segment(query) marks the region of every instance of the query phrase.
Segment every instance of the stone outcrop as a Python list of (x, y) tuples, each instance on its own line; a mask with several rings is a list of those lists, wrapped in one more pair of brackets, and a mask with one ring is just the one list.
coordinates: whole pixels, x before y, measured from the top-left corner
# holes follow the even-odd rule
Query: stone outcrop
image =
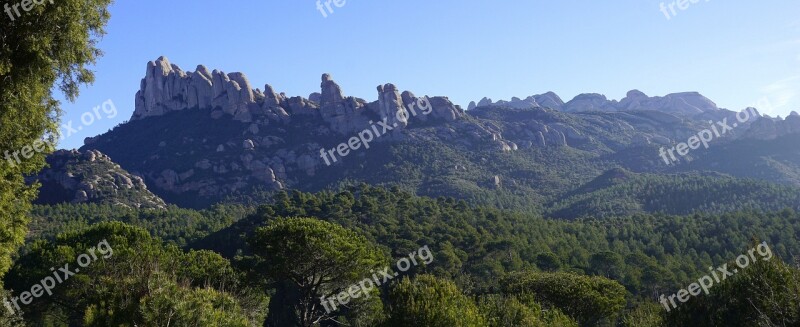
[(48, 166), (37, 175), (29, 178), (28, 182), (39, 181), (42, 185), (39, 203), (52, 204), (68, 202), (73, 203), (92, 203), (109, 204), (135, 208), (152, 208), (163, 209), (167, 207), (164, 201), (149, 191), (142, 178), (131, 174), (124, 170), (106, 155), (96, 150), (79, 151), (75, 150), (59, 150), (47, 157)]
[(319, 111), (324, 121), (330, 125), (331, 130), (342, 134), (351, 133), (364, 128), (368, 123), (368, 119), (363, 114), (367, 105), (365, 101), (352, 97), (345, 97), (340, 86), (335, 82), (329, 74), (322, 74), (320, 102), (320, 107)]
[(800, 133), (800, 114), (794, 111), (788, 116), (784, 120), (765, 117), (760, 118), (754, 121), (751, 126), (747, 131), (744, 137), (762, 140), (772, 140), (789, 134)]
[(220, 71), (215, 70), (211, 73), (205, 66), (198, 66), (195, 72), (185, 72), (178, 66), (170, 63), (168, 59), (162, 56), (154, 62), (149, 61), (145, 78), (141, 82), (140, 89), (137, 93), (135, 99), (135, 110), (131, 120), (163, 115), (170, 112), (196, 108), (217, 108), (239, 120), (248, 121), (252, 118), (250, 110), (256, 108), (254, 93), (245, 75), (240, 73), (226, 74)]
[(556, 93), (552, 92), (548, 92), (543, 94), (533, 96), (534, 100), (541, 106), (545, 108), (558, 109), (564, 107), (564, 102)]
[(433, 109), (430, 115), (435, 118), (450, 122), (454, 121), (462, 117), (463, 111), (459, 106), (455, 105), (446, 97), (433, 97), (429, 99), (430, 104), (433, 108)]
[(615, 111), (616, 109), (613, 102), (608, 100), (604, 95), (593, 93), (587, 93), (585, 94), (580, 94), (565, 104), (560, 110), (567, 112), (592, 111)]
[(378, 104), (377, 108), (378, 114), (382, 119), (386, 119), (391, 126), (402, 127), (407, 127), (410, 114), (405, 107), (403, 99), (400, 94), (395, 85), (389, 83), (381, 86), (377, 87), (379, 97), (378, 98)]

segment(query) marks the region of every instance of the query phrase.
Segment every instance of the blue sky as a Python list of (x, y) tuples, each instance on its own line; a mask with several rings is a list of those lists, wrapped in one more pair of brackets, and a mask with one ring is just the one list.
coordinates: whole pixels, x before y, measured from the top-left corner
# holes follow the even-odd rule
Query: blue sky
[(134, 95), (145, 72), (146, 63), (163, 55), (187, 71), (201, 64), (227, 72), (244, 71), (253, 85), (262, 89), (265, 82), (293, 97), (319, 91), (321, 73), (331, 73), (347, 95), (376, 100), (376, 85), (389, 82), (420, 95), (444, 95), (462, 106), (486, 96), (496, 100), (554, 91), (566, 101), (580, 93), (599, 93), (618, 100), (630, 89), (638, 89), (652, 96), (685, 91), (699, 91), (722, 107), (739, 110), (765, 100), (772, 104), (772, 109), (758, 108), (772, 115), (785, 115), (800, 108), (800, 3), (796, 0), (751, 1), (700, 0), (681, 11), (675, 2), (675, 16), (669, 10), (670, 1), (663, 1), (669, 20), (660, 9), (661, 0), (618, 0), (612, 1), (566, 0), (551, 1), (533, 0), (435, 0), (348, 0), (326, 17), (316, 8), (316, 0), (264, 1), (159, 0), (119, 0), (111, 8), (112, 17), (100, 46), (105, 53), (95, 67), (97, 82), (84, 88), (77, 103), (63, 102), (64, 121), (79, 127), (82, 114), (110, 99), (119, 112), (113, 119), (100, 110), (101, 119), (62, 140), (61, 148), (80, 148), (85, 137), (99, 134), (130, 118), (134, 108)]

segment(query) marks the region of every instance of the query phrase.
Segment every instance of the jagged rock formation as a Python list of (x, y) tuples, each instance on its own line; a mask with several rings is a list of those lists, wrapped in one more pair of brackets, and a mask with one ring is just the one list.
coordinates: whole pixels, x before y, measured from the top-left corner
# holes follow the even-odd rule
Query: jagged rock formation
[(513, 97), (510, 101), (500, 100), (494, 102), (489, 98), (484, 97), (476, 104), (474, 101), (470, 102), (469, 109), (474, 109), (477, 107), (494, 106), (521, 109), (527, 109), (540, 107), (561, 110), (564, 106), (564, 102), (558, 95), (553, 92), (548, 92), (543, 94), (530, 96), (524, 99), (521, 99), (517, 97)]
[(552, 92), (548, 92), (538, 95), (533, 96), (534, 100), (541, 106), (546, 108), (557, 109), (563, 107), (564, 102), (556, 93)]
[(567, 112), (596, 111), (616, 111), (615, 103), (614, 101), (610, 101), (603, 95), (595, 93), (578, 94), (576, 97), (569, 101), (561, 108), (559, 110)]
[(186, 72), (163, 56), (147, 64), (146, 75), (135, 98), (135, 109), (131, 121), (160, 116), (173, 112), (191, 109), (210, 109), (212, 117), (219, 118), (224, 115), (232, 116), (236, 121), (286, 124), (290, 122), (292, 116), (308, 116), (319, 118), (336, 133), (345, 134), (360, 131), (369, 125), (370, 117), (377, 115), (381, 120), (386, 118), (392, 127), (396, 125), (401, 129), (406, 128), (413, 118), (423, 122), (429, 118), (450, 121), (456, 120), (463, 115), (463, 110), (444, 97), (429, 97), (434, 106), (430, 115), (419, 115), (406, 117), (398, 111), (409, 110), (410, 105), (419, 99), (407, 91), (402, 93), (394, 84), (378, 85), (378, 100), (370, 103), (362, 99), (345, 96), (341, 88), (329, 74), (322, 74), (321, 93), (312, 93), (308, 99), (301, 97), (288, 98), (283, 94), (278, 94), (268, 83), (263, 90), (253, 89), (244, 73), (226, 73), (216, 70), (210, 72), (205, 66), (199, 65), (194, 72)]
[(762, 140), (772, 140), (785, 135), (796, 133), (800, 133), (800, 114), (794, 111), (783, 120), (779, 119), (762, 118), (755, 121), (747, 131), (744, 137), (752, 138)]
[(500, 106), (523, 109), (527, 108), (542, 107), (568, 112), (603, 111), (607, 112), (618, 111), (636, 111), (651, 110), (680, 115), (691, 116), (720, 110), (714, 102), (696, 92), (689, 92), (669, 94), (663, 97), (649, 97), (641, 91), (633, 90), (627, 93), (626, 97), (619, 101), (607, 99), (604, 95), (593, 93), (580, 94), (568, 102), (564, 103), (559, 96), (552, 92), (528, 97), (524, 99), (514, 98), (510, 101), (502, 101), (492, 102), (491, 99), (485, 98), (479, 102), (476, 106)]
[(255, 101), (255, 94), (249, 82), (244, 74), (238, 73), (227, 74), (216, 70), (212, 72), (202, 65), (198, 66), (195, 72), (185, 72), (176, 65), (170, 63), (168, 59), (162, 56), (154, 62), (149, 62), (147, 66), (147, 72), (136, 95), (135, 110), (131, 120), (161, 115), (174, 111), (178, 111), (193, 108), (212, 108), (219, 109), (243, 121), (250, 121), (251, 117), (251, 111), (257, 109)]
[(97, 150), (77, 151), (58, 150), (47, 158), (49, 166), (37, 175), (29, 178), (29, 182), (39, 181), (42, 185), (37, 203), (52, 204), (67, 202), (74, 203), (96, 203), (120, 205), (125, 207), (162, 209), (166, 208), (165, 201), (150, 192), (141, 177), (128, 173), (104, 154)]

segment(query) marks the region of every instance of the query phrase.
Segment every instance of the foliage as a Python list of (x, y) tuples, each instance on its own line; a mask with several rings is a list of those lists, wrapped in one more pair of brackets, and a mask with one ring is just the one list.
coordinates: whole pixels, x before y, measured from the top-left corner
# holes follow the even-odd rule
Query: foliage
[[(246, 327), (251, 326), (235, 298), (211, 288), (203, 289), (189, 289), (180, 287), (174, 283), (156, 278), (150, 281), (151, 294), (140, 301), (140, 309), (143, 326), (217, 326)], [(91, 322), (86, 325), (91, 326)]]
[[(143, 299), (148, 299), (147, 285), (177, 285), (189, 300), (197, 290), (215, 290), (221, 298), (233, 298), (247, 320), (261, 325), (266, 315), (265, 295), (271, 295), (268, 326), (281, 326), (278, 322), (299, 321), (297, 304), (312, 303), (321, 315), (319, 296), (330, 296), (372, 274), (370, 270), (386, 265), (386, 253), (395, 258), (405, 257), (422, 246), (429, 245), (435, 259), (428, 265), (412, 268), (409, 275), (430, 274), (456, 285), (458, 293), (479, 300), (480, 314), (489, 324), (540, 322), (567, 325), (571, 322), (609, 324), (617, 317), (622, 325), (659, 326), (662, 322), (654, 300), (660, 294), (671, 293), (707, 273), (709, 266), (718, 266), (740, 254), (742, 244), (749, 244), (752, 237), (767, 240), (776, 256), (788, 258), (799, 250), (800, 215), (792, 210), (771, 213), (749, 212), (679, 216), (641, 214), (623, 217), (566, 221), (544, 219), (538, 214), (471, 206), (464, 201), (447, 198), (422, 198), (401, 190), (362, 185), (334, 193), (279, 192), (270, 203), (255, 210), (234, 206), (220, 206), (207, 212), (173, 208), (160, 215), (146, 210), (123, 211), (96, 205), (67, 205), (36, 208), (45, 216), (55, 217), (54, 221), (39, 220), (45, 228), (36, 235), (47, 235), (61, 228), (74, 231), (64, 235), (81, 235), (83, 223), (122, 219), (173, 239), (186, 234), (181, 243), (197, 249), (208, 249), (237, 260), (236, 271), (219, 254), (203, 251), (185, 253), (173, 246), (164, 247), (159, 241), (145, 242), (149, 237), (142, 229), (135, 233), (125, 229), (105, 235), (123, 234), (120, 253), (115, 244), (114, 266), (127, 267), (114, 270), (98, 262), (89, 268), (85, 284), (78, 278), (54, 295), (59, 303), (36, 302), (24, 311), (36, 322), (80, 321), (103, 318), (100, 295), (109, 300), (115, 315), (141, 315)], [(36, 240), (17, 263), (7, 279), (16, 291), (24, 290), (49, 272), (44, 269), (66, 262), (97, 240), (60, 236), (52, 240)], [(396, 319), (387, 289), (380, 291), (388, 297), (379, 298), (377, 288), (368, 301), (357, 301), (328, 316), (323, 325), (377, 326), (387, 319)], [(296, 282), (283, 276), (303, 276), (330, 266), (343, 267), (313, 297), (304, 294)], [(789, 288), (785, 296), (757, 301), (771, 319), (792, 320), (792, 311), (779, 312), (768, 304), (791, 300), (796, 291)], [(776, 273), (756, 285), (779, 295), (782, 285), (793, 285), (790, 278)], [(344, 255), (359, 248), (377, 255), (372, 263), (353, 264), (360, 255)], [(159, 303), (172, 303), (163, 297), (150, 302), (156, 315), (165, 312)], [(220, 307), (237, 319), (240, 315), (236, 305)], [(739, 292), (747, 287), (739, 285), (724, 296), (750, 296)], [(716, 307), (724, 317), (734, 312), (748, 312), (733, 304), (730, 312)], [(702, 307), (686, 315), (692, 320), (710, 309)], [(206, 227), (233, 224), (210, 235)], [(78, 287), (92, 290), (85, 296), (76, 296)], [(202, 225), (218, 216), (226, 222)], [(240, 221), (231, 217), (253, 213)], [(244, 285), (255, 287), (260, 294), (255, 294)], [(181, 232), (181, 223), (191, 227)], [(167, 281), (155, 284), (157, 277)], [(325, 262), (312, 267), (311, 262)], [(359, 273), (348, 274), (351, 268)]]
[[(369, 243), (366, 238), (335, 224), (308, 218), (277, 219), (265, 227), (259, 228), (251, 241), (252, 248), (261, 261), (260, 266), (270, 280), (284, 284), (289, 292), (296, 292), (296, 297), (277, 298), (275, 302), (282, 301), (294, 311), (300, 326), (310, 326), (317, 322), (334, 320), (337, 315), (336, 306), (331, 305), (331, 312), (326, 312), (320, 298), (326, 296), (330, 297), (343, 291), (347, 291), (350, 286), (371, 275), (371, 271), (379, 269), (387, 264), (384, 254), (375, 246)], [(347, 307), (342, 303), (338, 311), (347, 312)], [(276, 314), (271, 310), (270, 315)]]
[(144, 209), (133, 209), (104, 204), (60, 204), (51, 206), (43, 205), (35, 205), (31, 213), (32, 219), (28, 239), (50, 239), (59, 233), (83, 230), (96, 223), (110, 221), (119, 221), (146, 229), (153, 235), (180, 246), (185, 246), (194, 240), (207, 236), (228, 226), (252, 213), (252, 209), (238, 205), (216, 205), (204, 210), (199, 211), (169, 206), (166, 210)]
[[(506, 211), (491, 208), (470, 206), (465, 201), (443, 198), (434, 199), (418, 197), (398, 189), (387, 189), (362, 185), (338, 193), (324, 192), (313, 194), (299, 192), (279, 193), (271, 205), (262, 206), (257, 213), (194, 244), (199, 248), (209, 249), (232, 258), (238, 251), (249, 252), (240, 235), (251, 235), (255, 229), (278, 217), (308, 216), (335, 223), (360, 233), (372, 242), (392, 249), (392, 257), (399, 258), (425, 245), (429, 245), (436, 258), (424, 271), (456, 281), (466, 292), (498, 286), (496, 277), (508, 272), (535, 269), (548, 270), (537, 265), (540, 253), (553, 253), (562, 264), (560, 271), (595, 274), (614, 277), (638, 298), (654, 299), (660, 294), (679, 287), (706, 273), (709, 266), (718, 265), (739, 255), (742, 244), (749, 244), (752, 237), (767, 240), (773, 247), (774, 252), (790, 261), (794, 260), (793, 253), (800, 253), (800, 241), (795, 237), (800, 231), (800, 215), (791, 209), (773, 213), (745, 212), (722, 214), (695, 214), (690, 216), (640, 215), (592, 220), (561, 221), (545, 219), (535, 214)], [(599, 260), (604, 253), (611, 261)]]
[(577, 323), (557, 309), (544, 310), (540, 304), (535, 303), (529, 295), (522, 298), (531, 298), (521, 301), (515, 296), (488, 295), (480, 298), (478, 305), (481, 311), (487, 318), (489, 327), (547, 327), (551, 326), (572, 327), (578, 327)]
[(557, 271), (561, 269), (562, 263), (559, 257), (555, 254), (551, 252), (544, 252), (537, 255), (535, 259), (535, 263), (538, 268), (544, 271)]
[(387, 327), (419, 326), (438, 327), (469, 327), (486, 326), (487, 324), (474, 302), (463, 294), (454, 283), (428, 275), (420, 275), (413, 279), (405, 278), (392, 288), (388, 296), (388, 311), (390, 317), (385, 325)]
[(502, 280), (502, 290), (503, 294), (518, 295), (531, 294), (537, 302), (550, 307), (556, 307), (579, 322), (581, 326), (595, 326), (602, 322), (613, 322), (617, 315), (626, 305), (626, 293), (624, 287), (615, 281), (606, 278), (595, 276), (591, 277), (576, 275), (569, 273), (512, 273)]
[[(5, 157), (8, 152), (21, 151), (26, 147), (33, 147), (35, 141), (45, 140), (52, 145), (58, 133), (59, 102), (54, 99), (51, 89), (56, 85), (70, 101), (77, 97), (80, 85), (93, 82), (93, 73), (86, 67), (95, 62), (101, 51), (95, 47), (99, 37), (104, 34), (104, 26), (109, 18), (108, 7), (112, 0), (63, 0), (56, 3), (36, 6), (19, 17), (0, 20), (0, 108), (0, 149)], [(21, 158), (19, 163), (4, 159), (0, 161), (0, 276), (6, 272), (11, 265), (10, 256), (21, 243), (26, 232), (27, 214), (31, 202), (36, 196), (37, 185), (25, 185), (24, 176), (38, 172), (43, 167), (45, 153), (35, 152), (30, 159)]]
[[(61, 321), (70, 325), (123, 326), (144, 321), (149, 318), (144, 314), (157, 315), (172, 311), (183, 319), (200, 319), (205, 316), (186, 316), (187, 312), (183, 308), (191, 308), (207, 300), (212, 307), (205, 313), (214, 318), (220, 310), (226, 313), (214, 319), (232, 319), (240, 322), (244, 316), (229, 294), (244, 294), (238, 284), (239, 280), (226, 260), (214, 253), (196, 252), (184, 253), (175, 246), (163, 246), (160, 240), (152, 237), (144, 230), (117, 222), (99, 223), (85, 231), (60, 234), (52, 241), (41, 240), (34, 243), (30, 252), (19, 259), (6, 278), (7, 285), (18, 292), (28, 290), (33, 285), (40, 283), (42, 278), (53, 274), (50, 267), (64, 267), (75, 273), (52, 290), (52, 295), (38, 298), (24, 308), (26, 320), (35, 323)], [(105, 240), (111, 249), (105, 252), (87, 266), (78, 268), (76, 261), (79, 255), (98, 252), (100, 242)], [(187, 297), (170, 297), (163, 292), (179, 291)]]
[[(711, 288), (709, 296), (702, 294), (691, 298), (685, 303), (676, 302), (679, 307), (671, 310), (667, 316), (667, 325), (716, 326), (752, 326), (767, 327), (800, 325), (800, 270), (784, 263), (777, 256), (768, 261), (760, 259), (746, 267), (738, 270), (739, 272)], [(735, 267), (735, 263), (730, 263), (728, 267)]]
[[(0, 326), (5, 327), (25, 327), (25, 323), (22, 316), (22, 312), (16, 311), (16, 308), (14, 308), (15, 312), (13, 313), (7, 310), (0, 310)], [(8, 299), (12, 294), (5, 290), (0, 289), (0, 298), (4, 299)]]
[(664, 316), (665, 311), (664, 308), (653, 302), (644, 302), (638, 304), (636, 307), (626, 313), (621, 320), (621, 327), (665, 327)]

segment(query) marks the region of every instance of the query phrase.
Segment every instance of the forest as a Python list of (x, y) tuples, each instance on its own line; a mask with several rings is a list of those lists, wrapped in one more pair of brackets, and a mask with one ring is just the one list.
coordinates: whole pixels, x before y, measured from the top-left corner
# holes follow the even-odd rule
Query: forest
[[(798, 270), (791, 265), (796, 259), (800, 214), (791, 209), (774, 212), (745, 211), (733, 213), (688, 215), (642, 214), (602, 219), (553, 220), (534, 214), (473, 205), (459, 199), (419, 197), (396, 188), (373, 187), (364, 184), (336, 192), (278, 192), (270, 202), (259, 206), (221, 205), (202, 211), (174, 208), (164, 212), (151, 209), (121, 211), (110, 205), (79, 205), (37, 206), (32, 212), (53, 222), (35, 217), (31, 227), (38, 232), (5, 278), (6, 287), (24, 290), (49, 273), (48, 268), (59, 267), (105, 237), (115, 252), (113, 257), (96, 262), (58, 287), (50, 298), (37, 299), (31, 306), (22, 308), (26, 320), (38, 325), (114, 325), (132, 322), (147, 326), (168, 315), (180, 325), (235, 325), (302, 326), (406, 326), (410, 324), (430, 326), (752, 326), (762, 320), (787, 325), (798, 322)], [(675, 293), (708, 273), (709, 268), (733, 263), (738, 256), (759, 243), (769, 244), (775, 259), (760, 261), (712, 288), (707, 296), (694, 297), (669, 312), (659, 303), (659, 296)], [(328, 313), (319, 298), (341, 292), (387, 267), (399, 272), (393, 263), (427, 245), (433, 257), (429, 264), (415, 265), (387, 283), (369, 290), (371, 296), (358, 298)]]

